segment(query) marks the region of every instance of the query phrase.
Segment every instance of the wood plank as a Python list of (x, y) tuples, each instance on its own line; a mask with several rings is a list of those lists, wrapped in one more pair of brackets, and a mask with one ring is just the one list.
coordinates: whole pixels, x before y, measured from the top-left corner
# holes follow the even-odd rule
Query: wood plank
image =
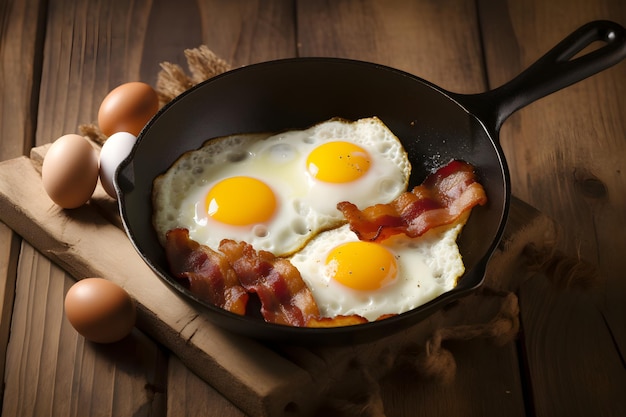
[[(141, 60), (141, 72), (148, 81), (155, 82), (160, 62), (167, 61), (186, 67), (183, 51), (204, 44), (234, 67), (275, 59), (291, 57), (295, 55), (294, 3), (290, 0), (251, 1), (247, 0), (211, 0), (199, 2), (187, 0), (177, 2), (175, 5), (167, 0), (153, 2), (146, 24), (146, 32), (151, 35), (145, 37)], [(173, 33), (166, 27), (185, 27), (186, 30)]]
[[(295, 12), (294, 7), (295, 2), (291, 0), (212, 0), (199, 2), (201, 26), (203, 28), (202, 43), (206, 45), (219, 56), (231, 64), (234, 68), (255, 63), (276, 59), (292, 57), (296, 55), (296, 38), (294, 16)], [(187, 47), (195, 47), (198, 45), (191, 45)]]
[(535, 400), (534, 411), (536, 416), (551, 416), (624, 415), (626, 411), (626, 401), (623, 394), (626, 383), (626, 373), (622, 359), (613, 344), (612, 335), (608, 330), (601, 312), (594, 303), (589, 303), (589, 293), (582, 291), (572, 291), (564, 294), (556, 289), (545, 279), (535, 279), (525, 284), (520, 294), (521, 307), (526, 330), (524, 340), (530, 375), (532, 379), (532, 393)]
[(54, 0), (47, 3), (48, 21), (42, 66), (41, 90), (38, 104), (36, 145), (48, 143), (67, 133), (77, 133), (79, 124), (96, 121), (99, 104), (109, 91), (119, 84), (130, 81), (149, 81), (140, 73), (143, 43), (147, 35), (145, 29), (150, 12), (151, 2), (146, 0), (137, 2), (98, 0), (89, 2), (69, 0)]
[(300, 56), (326, 56), (350, 58), (374, 62), (406, 71), (434, 83), (443, 88), (460, 93), (482, 92), (485, 87), (481, 48), (474, 0), (427, 0), (423, 1), (395, 0), (381, 2), (373, 0), (364, 1), (300, 0), (298, 4), (298, 51)]
[[(626, 245), (626, 233), (616, 233), (615, 226), (626, 223), (626, 180), (623, 174), (623, 162), (626, 155), (626, 101), (626, 63), (621, 63), (611, 69), (543, 99), (514, 115), (503, 126), (501, 140), (510, 165), (513, 192), (559, 222), (563, 231), (562, 249), (596, 266), (600, 280), (593, 290), (582, 293), (577, 291), (561, 292), (546, 286), (543, 280), (528, 283), (521, 292), (524, 325), (527, 330), (525, 345), (528, 355), (536, 415), (601, 415), (603, 411), (617, 415), (624, 414), (623, 388), (626, 384), (626, 283), (621, 272)], [(607, 19), (626, 25), (626, 9), (623, 2), (611, 0), (587, 1), (510, 1), (506, 3), (484, 0), (479, 3), (490, 86), (495, 87), (507, 81), (533, 62), (570, 32), (590, 20)]]
[[(45, 13), (45, 3), (39, 0), (28, 0), (19, 2), (0, 2), (0, 9), (0, 80), (0, 153), (0, 161), (26, 154), (34, 143), (35, 129), (35, 112), (40, 76), (40, 66), (44, 29)], [(9, 338), (20, 242), (17, 235), (2, 223), (0, 225), (0, 375), (4, 375), (6, 349)], [(4, 383), (0, 397), (3, 398)]]
[[(48, 7), (49, 23), (46, 38), (36, 140), (37, 145), (49, 143), (64, 134), (77, 132), (79, 125), (96, 121), (99, 105), (108, 92), (119, 84), (131, 81), (143, 81), (155, 86), (160, 63), (167, 61), (187, 68), (183, 50), (205, 44), (234, 66), (280, 57), (294, 56), (295, 42), (291, 1), (277, 0), (258, 2), (217, 0), (198, 2), (192, 0), (170, 1), (154, 1), (96, 0), (88, 2), (71, 0), (52, 0)], [(185, 30), (170, 30), (177, 25)], [(65, 22), (71, 17), (71, 25)]]
[(34, 143), (36, 114), (34, 110), (36, 109), (41, 68), (40, 68), (45, 21), (45, 3), (39, 0), (28, 0), (19, 2), (1, 2), (0, 7), (0, 34), (0, 69), (0, 89), (2, 93), (0, 100), (0, 160), (8, 159), (27, 154)]
[[(517, 356), (515, 344), (495, 349), (492, 343), (482, 340), (457, 343), (451, 342), (447, 346), (457, 361), (457, 375), (454, 383), (444, 384), (424, 384), (423, 380), (408, 377), (400, 373), (392, 374), (382, 386), (386, 409), (393, 410), (388, 416), (403, 416), (424, 417), (436, 415), (455, 416), (475, 416), (506, 415), (510, 409), (511, 415), (526, 416), (520, 381), (516, 378), (510, 378), (517, 373), (509, 358)], [(491, 402), (483, 399), (486, 395), (484, 383), (489, 386)], [(490, 366), (485, 366), (482, 357), (486, 354), (491, 356)], [(474, 381), (473, 385), (463, 381)]]
[(193, 373), (175, 356), (171, 356), (168, 367), (167, 408), (167, 417), (181, 417), (205, 415), (209, 409), (212, 415), (223, 417), (245, 417), (245, 414), (220, 394), (203, 380)]
[[(0, 374), (4, 376), (4, 371), (6, 360), (6, 349), (10, 335), (10, 327), (15, 294), (15, 288), (20, 241), (19, 237), (3, 223), (0, 223), (0, 326)], [(3, 398), (4, 384), (0, 393), (0, 398)]]
[(88, 342), (76, 333), (63, 314), (63, 296), (75, 280), (24, 242), (20, 257), (16, 297), (12, 325), (12, 335), (8, 348), (5, 381), (6, 386), (2, 416), (35, 415), (39, 416), (126, 415), (144, 416), (163, 415), (165, 386), (162, 376), (166, 362), (163, 350), (137, 330), (121, 341), (110, 345), (100, 345)]

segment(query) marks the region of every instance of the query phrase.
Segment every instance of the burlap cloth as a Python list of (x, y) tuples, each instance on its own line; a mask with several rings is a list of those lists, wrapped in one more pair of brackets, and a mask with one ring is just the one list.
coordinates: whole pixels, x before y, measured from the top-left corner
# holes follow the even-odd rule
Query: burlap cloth
[[(307, 364), (307, 354), (303, 354), (302, 348), (288, 347), (276, 347), (285, 355), (300, 363), (320, 382), (318, 395), (324, 399), (323, 412), (338, 415), (385, 416), (379, 381), (394, 370), (400, 369), (432, 383), (448, 384), (454, 382), (457, 366), (454, 356), (445, 346), (446, 342), (485, 339), (497, 346), (503, 346), (515, 341), (520, 331), (520, 315), (517, 291), (524, 280), (539, 275), (546, 277), (558, 288), (586, 288), (598, 279), (594, 268), (574, 257), (567, 256), (558, 250), (558, 228), (552, 220), (544, 216), (537, 216), (505, 239), (494, 255), (489, 265), (484, 284), (480, 289), (433, 316), (415, 328), (374, 345), (357, 346), (339, 351), (321, 348), (314, 352), (315, 361), (321, 357), (328, 361), (340, 361), (340, 366), (331, 363), (324, 367)], [(205, 46), (184, 51), (189, 69), (189, 74), (179, 66), (168, 62), (161, 63), (156, 88), (162, 106), (194, 85), (229, 70), (231, 66)], [(82, 134), (100, 144), (107, 140), (95, 124), (85, 124), (78, 127)]]

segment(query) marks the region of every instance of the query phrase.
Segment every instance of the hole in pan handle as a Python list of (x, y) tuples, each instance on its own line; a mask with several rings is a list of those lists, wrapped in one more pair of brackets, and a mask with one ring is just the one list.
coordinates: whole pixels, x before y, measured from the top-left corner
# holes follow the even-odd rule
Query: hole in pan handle
[[(456, 95), (457, 100), (466, 105), (467, 109), (485, 123), (486, 127), (497, 133), (505, 120), (517, 110), (541, 98), (587, 78), (620, 62), (626, 57), (626, 29), (617, 23), (604, 20), (599, 20), (585, 24), (564, 39), (515, 78), (499, 87), (483, 93), (471, 95)], [(586, 53), (579, 54), (596, 41), (604, 42), (599, 48)]]

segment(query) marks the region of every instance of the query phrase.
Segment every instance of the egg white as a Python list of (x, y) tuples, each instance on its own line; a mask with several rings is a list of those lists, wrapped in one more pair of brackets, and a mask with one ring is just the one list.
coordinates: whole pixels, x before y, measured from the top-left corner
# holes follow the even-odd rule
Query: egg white
[(394, 254), (397, 264), (397, 275), (395, 281), (376, 290), (355, 290), (332, 279), (329, 274), (330, 268), (326, 266), (326, 258), (333, 248), (347, 242), (358, 241), (358, 237), (353, 233), (347, 225), (321, 233), (313, 239), (301, 250), (290, 258), (291, 263), (300, 271), (303, 279), (311, 290), (322, 316), (327, 317), (356, 314), (372, 321), (386, 314), (399, 314), (415, 308), (454, 288), (458, 279), (464, 272), (465, 268), (456, 243), (457, 237), (463, 226), (462, 222), (454, 225), (433, 229), (418, 238), (410, 238), (403, 234), (396, 235), (381, 243)]
[[(188, 228), (191, 239), (216, 249), (224, 238), (249, 242), (256, 250), (267, 250), (280, 257), (296, 252), (318, 233), (341, 225), (346, 221), (336, 206), (340, 201), (349, 201), (360, 207), (390, 202), (406, 189), (411, 167), (406, 153), (397, 137), (376, 117), (351, 122), (335, 118), (304, 130), (289, 131), (274, 135), (244, 134), (209, 141), (201, 148), (184, 154), (162, 175), (155, 179), (153, 191), (153, 222), (161, 243), (164, 244), (166, 231), (180, 227)], [(261, 180), (273, 190), (277, 198), (277, 209), (273, 217), (266, 223), (250, 226), (232, 226), (216, 221), (205, 213), (205, 196), (210, 188), (219, 181), (234, 176), (249, 176)], [(307, 172), (306, 159), (310, 152), (318, 146), (330, 140), (352, 142), (367, 150), (371, 158), (370, 167), (366, 174), (353, 182), (340, 184), (317, 181)]]

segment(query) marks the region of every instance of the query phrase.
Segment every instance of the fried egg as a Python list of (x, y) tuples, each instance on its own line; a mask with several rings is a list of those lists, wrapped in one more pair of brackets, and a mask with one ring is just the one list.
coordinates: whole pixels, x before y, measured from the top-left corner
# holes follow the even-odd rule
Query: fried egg
[(322, 316), (327, 317), (356, 314), (372, 321), (386, 314), (399, 314), (417, 307), (452, 289), (465, 269), (456, 241), (464, 222), (433, 229), (418, 238), (410, 238), (403, 234), (396, 235), (380, 243), (360, 241), (347, 225), (321, 233), (313, 239), (300, 251), (289, 259), (300, 272), (303, 279), (311, 290)]
[(399, 140), (377, 117), (351, 121), (332, 119), (304, 130), (289, 131), (274, 135), (234, 135), (209, 141), (201, 148), (184, 154), (162, 175), (155, 180), (153, 190), (153, 222), (162, 244), (168, 230), (180, 227), (188, 228), (191, 239), (215, 249), (223, 238), (249, 242), (256, 250), (267, 250), (280, 257), (294, 253), (320, 232), (342, 225), (346, 221), (336, 206), (340, 201), (349, 201), (360, 207), (390, 202), (406, 189), (411, 169), (407, 154)]

